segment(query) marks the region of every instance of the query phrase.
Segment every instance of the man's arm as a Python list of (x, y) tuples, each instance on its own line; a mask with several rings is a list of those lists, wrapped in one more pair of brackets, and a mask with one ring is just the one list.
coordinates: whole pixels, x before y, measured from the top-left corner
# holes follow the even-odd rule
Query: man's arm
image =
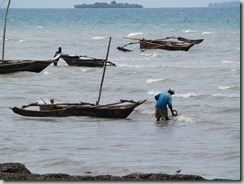
[(174, 115), (174, 110), (172, 104), (172, 96), (169, 100), (168, 106), (171, 111), (172, 115), (173, 117)]
[(161, 94), (157, 94), (155, 97), (155, 100), (158, 101), (158, 99), (160, 95)]

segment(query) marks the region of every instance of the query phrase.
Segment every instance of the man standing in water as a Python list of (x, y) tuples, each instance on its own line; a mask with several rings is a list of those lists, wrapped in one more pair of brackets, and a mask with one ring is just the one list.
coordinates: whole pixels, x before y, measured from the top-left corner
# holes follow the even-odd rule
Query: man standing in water
[[(176, 94), (175, 93), (175, 90), (172, 88), (168, 88), (170, 89), (166, 92), (162, 92), (156, 95), (155, 98), (157, 102), (156, 105), (155, 109), (155, 113), (156, 121), (165, 120), (169, 120), (168, 113), (168, 112), (167, 105), (171, 111), (172, 115), (172, 116), (176, 116), (177, 114), (178, 113), (174, 110), (173, 111), (172, 100), (172, 95)], [(174, 113), (175, 111), (176, 113)]]

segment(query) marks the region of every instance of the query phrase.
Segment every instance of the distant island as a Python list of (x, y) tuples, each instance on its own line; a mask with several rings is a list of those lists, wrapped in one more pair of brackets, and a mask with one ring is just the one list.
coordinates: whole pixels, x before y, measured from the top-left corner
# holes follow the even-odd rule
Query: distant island
[(217, 3), (212, 3), (208, 4), (208, 7), (227, 7), (225, 8), (234, 7), (240, 7), (240, 1), (231, 1), (233, 2), (229, 2)]
[(116, 1), (112, 1), (110, 4), (106, 3), (101, 3), (97, 2), (93, 4), (88, 4), (74, 5), (74, 8), (143, 8), (143, 6), (138, 4), (134, 4), (122, 3), (117, 3)]

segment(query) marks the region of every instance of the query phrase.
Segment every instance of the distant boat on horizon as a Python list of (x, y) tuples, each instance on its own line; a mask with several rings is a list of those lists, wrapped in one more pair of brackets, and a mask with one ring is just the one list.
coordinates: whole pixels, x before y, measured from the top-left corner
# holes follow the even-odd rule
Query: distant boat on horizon
[(74, 8), (143, 8), (143, 6), (138, 4), (134, 4), (133, 2), (133, 4), (123, 3), (117, 3), (116, 1), (112, 1), (110, 4), (102, 2), (102, 3), (97, 2), (93, 4), (82, 4), (74, 5)]

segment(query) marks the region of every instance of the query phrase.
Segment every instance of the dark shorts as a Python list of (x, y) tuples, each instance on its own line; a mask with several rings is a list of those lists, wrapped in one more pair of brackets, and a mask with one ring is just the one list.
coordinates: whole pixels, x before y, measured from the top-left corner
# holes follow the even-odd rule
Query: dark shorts
[(164, 109), (158, 108), (156, 106), (155, 111), (155, 118), (160, 119), (160, 118), (164, 119), (164, 118), (168, 117), (168, 111), (166, 110), (162, 110)]

